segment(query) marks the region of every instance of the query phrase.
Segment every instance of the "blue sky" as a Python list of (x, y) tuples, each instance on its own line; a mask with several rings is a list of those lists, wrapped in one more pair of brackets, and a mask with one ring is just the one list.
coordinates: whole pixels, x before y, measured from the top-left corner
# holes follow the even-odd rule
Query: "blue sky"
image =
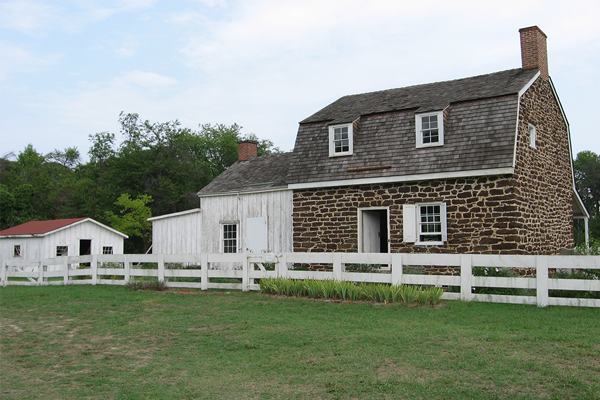
[(195, 128), (204, 123), (240, 124), (244, 132), (270, 139), (283, 150), (292, 150), (299, 121), (344, 95), (466, 77), (521, 67), (518, 28), (538, 25), (548, 36), (549, 70), (571, 126), (573, 153), (588, 149), (600, 154), (600, 129), (590, 123), (600, 108), (600, 2), (594, 1), (485, 1), (291, 0), (221, 1), (95, 0), (50, 1), (0, 0), (0, 156), (21, 151), (30, 142), (40, 153), (76, 146), (87, 160), (88, 134), (107, 131), (119, 134), (118, 116), (121, 111), (138, 113), (144, 119), (163, 122), (178, 119), (185, 127)]

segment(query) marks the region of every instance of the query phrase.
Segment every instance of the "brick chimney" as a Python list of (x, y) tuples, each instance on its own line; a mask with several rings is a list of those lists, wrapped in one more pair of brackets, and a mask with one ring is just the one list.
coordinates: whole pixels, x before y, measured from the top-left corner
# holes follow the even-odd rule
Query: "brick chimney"
[(257, 150), (258, 142), (249, 140), (248, 140), (238, 142), (239, 146), (238, 161), (245, 161), (252, 157), (257, 157)]
[(536, 26), (519, 29), (520, 35), (522, 62), (522, 69), (532, 69), (537, 68), (540, 70), (541, 76), (549, 78), (548, 69), (547, 51), (546, 40), (547, 36)]

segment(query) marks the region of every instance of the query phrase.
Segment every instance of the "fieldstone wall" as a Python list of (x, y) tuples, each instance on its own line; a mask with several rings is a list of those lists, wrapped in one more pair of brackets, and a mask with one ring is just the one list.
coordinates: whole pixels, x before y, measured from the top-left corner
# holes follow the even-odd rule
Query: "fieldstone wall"
[[(518, 205), (519, 223), (526, 227), (527, 234), (521, 240), (527, 254), (560, 254), (560, 248), (570, 248), (574, 247), (573, 224), (573, 181), (568, 129), (548, 78), (540, 77), (527, 91), (522, 97), (519, 118), (519, 132), (517, 146), (515, 174), (516, 184), (521, 190)], [(536, 138), (535, 149), (529, 145), (528, 123), (536, 127)]]
[[(518, 221), (517, 202), (519, 191), (514, 188), (514, 179), (510, 176), (461, 179), (438, 180), (415, 183), (381, 184), (333, 188), (324, 190), (299, 190), (294, 192), (294, 252), (358, 252), (358, 213), (360, 208), (375, 207), (385, 207), (389, 209), (390, 225), (390, 252), (423, 253), (505, 253), (516, 254), (523, 253), (522, 237), (526, 232)], [(426, 246), (403, 242), (403, 223), (402, 212), (403, 204), (445, 201), (447, 208), (448, 241), (443, 245)]]
[[(390, 227), (390, 252), (421, 253), (545, 254), (559, 254), (561, 248), (573, 246), (572, 194), (573, 187), (567, 128), (548, 80), (540, 77), (521, 98), (515, 170), (515, 175), (436, 180), (413, 183), (379, 184), (318, 189), (295, 190), (293, 200), (294, 252), (358, 252), (358, 213), (361, 208), (374, 207), (385, 207), (389, 209)], [(448, 241), (442, 245), (419, 245), (403, 242), (403, 227), (402, 208), (404, 204), (413, 204), (426, 202), (445, 202), (447, 207), (447, 225)], [(528, 123), (536, 125), (536, 148), (529, 147)], [(451, 269), (438, 272), (454, 273)]]

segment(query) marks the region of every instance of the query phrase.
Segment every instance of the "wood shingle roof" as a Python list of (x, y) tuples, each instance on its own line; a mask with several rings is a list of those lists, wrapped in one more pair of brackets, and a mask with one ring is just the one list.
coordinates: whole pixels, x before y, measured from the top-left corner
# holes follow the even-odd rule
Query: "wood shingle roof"
[[(428, 84), (343, 97), (304, 120), (300, 124), (288, 176), (288, 184), (300, 185), (310, 183), (397, 177), (416, 177), (420, 175), (501, 169), (505, 171), (513, 166), (519, 94), (538, 75), (538, 70), (513, 69), (496, 73), (451, 81)], [(415, 113), (444, 110), (444, 146), (416, 148)], [(354, 122), (353, 155), (329, 158), (329, 125)], [(386, 168), (368, 168), (381, 166)]]
[(421, 112), (442, 110), (452, 103), (497, 97), (518, 93), (535, 75), (538, 71), (537, 69), (525, 70), (519, 68), (500, 72), (449, 81), (425, 84), (360, 94), (344, 96), (299, 123), (301, 124), (326, 121), (332, 124), (350, 123), (361, 116), (380, 113), (412, 109)]
[[(514, 69), (495, 73), (450, 81), (433, 83), (347, 96), (341, 98), (300, 122), (294, 152), (250, 158), (246, 161), (238, 161), (197, 193), (200, 197), (220, 194), (251, 192), (284, 188), (291, 184), (405, 176), (414, 176), (448, 172), (505, 169), (513, 166), (516, 124), (518, 109), (518, 95), (538, 74), (538, 70)], [(445, 136), (443, 147), (415, 148), (415, 113), (445, 110), (444, 121)], [(344, 157), (329, 157), (328, 125), (355, 122), (353, 155)], [(368, 168), (371, 166), (385, 166), (385, 168)]]
[(200, 197), (210, 195), (225, 193), (234, 193), (251, 192), (259, 190), (271, 190), (287, 187), (287, 181), (288, 167), (293, 153), (287, 153), (275, 154), (256, 157), (252, 157), (246, 161), (238, 161), (232, 165), (226, 170), (197, 193)]

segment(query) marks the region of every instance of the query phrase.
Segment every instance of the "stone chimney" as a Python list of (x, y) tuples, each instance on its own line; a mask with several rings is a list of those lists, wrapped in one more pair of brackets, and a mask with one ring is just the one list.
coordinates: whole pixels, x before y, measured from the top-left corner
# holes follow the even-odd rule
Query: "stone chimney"
[(252, 157), (257, 157), (257, 150), (258, 142), (249, 140), (248, 140), (238, 142), (239, 146), (238, 161), (245, 161)]
[(522, 69), (539, 69), (542, 77), (549, 78), (548, 69), (547, 51), (546, 40), (547, 36), (536, 26), (519, 29), (520, 35), (522, 62)]

